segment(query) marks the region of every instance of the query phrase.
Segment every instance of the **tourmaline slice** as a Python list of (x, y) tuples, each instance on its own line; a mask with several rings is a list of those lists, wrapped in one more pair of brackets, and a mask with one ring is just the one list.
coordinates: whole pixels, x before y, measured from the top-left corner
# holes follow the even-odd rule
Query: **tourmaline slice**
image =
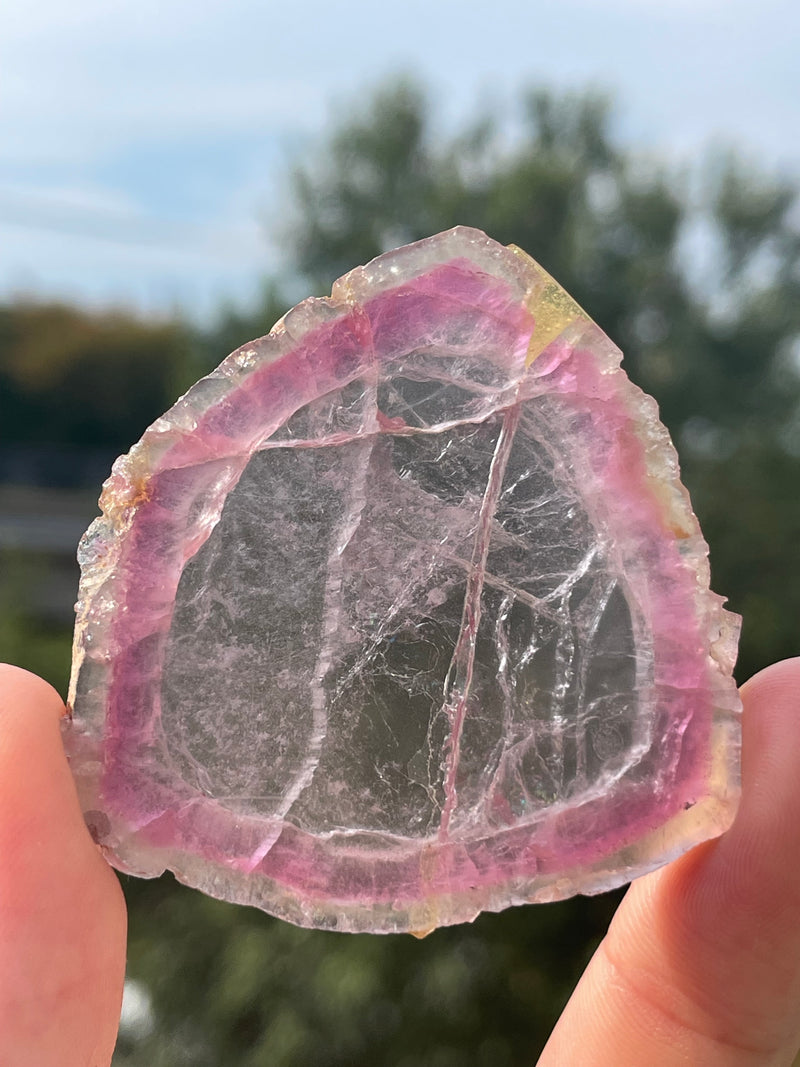
[(676, 455), (652, 401), (619, 369), (620, 351), (527, 254), (463, 227), (389, 253), (339, 279), (330, 298), (307, 300), (287, 314), (269, 335), (239, 349), (176, 403), (114, 467), (100, 500), (102, 512), (80, 544), (82, 566), (66, 744), (89, 827), (115, 867), (146, 877), (171, 869), (180, 880), (221, 898), (254, 905), (301, 925), (353, 931), (424, 931), (514, 904), (598, 892), (640, 875), (727, 828), (738, 797), (739, 700), (731, 677), (739, 622), (709, 590), (707, 548), (679, 478)]

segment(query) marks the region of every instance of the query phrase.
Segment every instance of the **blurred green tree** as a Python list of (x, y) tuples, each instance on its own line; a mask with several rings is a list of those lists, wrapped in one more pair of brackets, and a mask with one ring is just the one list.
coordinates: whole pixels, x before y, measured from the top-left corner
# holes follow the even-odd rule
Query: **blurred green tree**
[(3, 443), (90, 447), (125, 451), (173, 400), (177, 389), (186, 385), (192, 358), (189, 330), (178, 321), (148, 322), (124, 311), (95, 313), (57, 304), (22, 301), (0, 307), (0, 421)]

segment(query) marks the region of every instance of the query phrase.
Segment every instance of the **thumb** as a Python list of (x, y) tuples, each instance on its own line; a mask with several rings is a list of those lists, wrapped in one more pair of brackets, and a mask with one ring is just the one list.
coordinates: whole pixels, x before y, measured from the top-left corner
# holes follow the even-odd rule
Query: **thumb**
[(800, 1043), (800, 882), (797, 868), (800, 834), (800, 658), (768, 667), (743, 687), (742, 801), (732, 828), (718, 840), (704, 843), (668, 866), (635, 882), (627, 893), (606, 936), (560, 1020), (541, 1059), (541, 1067), (579, 1062), (594, 1067), (702, 1064), (706, 1067), (773, 1067), (789, 1065)]
[(85, 827), (60, 737), (59, 721), (64, 712), (63, 702), (49, 685), (29, 672), (0, 664), (0, 938), (0, 1062), (7, 1067), (105, 1067), (110, 1063), (118, 1024), (125, 965), (125, 907), (119, 883), (93, 843)]

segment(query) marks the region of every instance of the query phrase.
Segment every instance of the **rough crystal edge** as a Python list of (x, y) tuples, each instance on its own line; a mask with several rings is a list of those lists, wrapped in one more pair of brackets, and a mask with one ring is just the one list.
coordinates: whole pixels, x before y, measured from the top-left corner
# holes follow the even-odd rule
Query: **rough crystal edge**
[[(710, 656), (718, 677), (724, 680), (732, 675), (737, 656), (741, 617), (725, 608), (726, 598), (712, 592), (708, 547), (693, 509), (689, 492), (681, 480), (679, 456), (668, 430), (661, 420), (657, 401), (628, 378), (622, 367), (624, 354), (590, 317), (527, 252), (512, 245), (510, 249), (524, 262), (536, 281), (527, 289), (526, 304), (534, 317), (543, 310), (561, 327), (561, 333), (546, 333), (546, 345), (567, 341), (572, 348), (589, 347), (602, 373), (620, 384), (615, 391), (640, 439), (649, 489), (659, 504), (665, 523), (679, 542), (684, 560), (697, 576), (694, 591), (695, 615), (708, 642)], [(544, 350), (534, 331), (529, 359), (534, 374), (540, 369), (537, 362)], [(736, 694), (730, 710), (740, 713), (741, 703)], [(550, 373), (552, 365), (545, 358), (542, 373)]]
[[(105, 618), (113, 609), (113, 576), (118, 562), (119, 536), (130, 524), (139, 504), (146, 499), (148, 471), (179, 437), (189, 432), (202, 416), (257, 369), (289, 352), (306, 333), (346, 313), (368, 268), (358, 268), (345, 277), (352, 280), (327, 299), (312, 298), (285, 315), (268, 336), (236, 350), (210, 375), (199, 382), (148, 430), (131, 452), (116, 462), (100, 500), (104, 515), (93, 523), (82, 542), (83, 573), (76, 631), (76, 655), (70, 693), (74, 700), (78, 675), (83, 669), (85, 652), (103, 635)], [(624, 882), (666, 862), (671, 854), (663, 853), (663, 831), (653, 833), (655, 859), (618, 871), (609, 870), (623, 855), (608, 856), (599, 868), (587, 870), (581, 879), (569, 871), (533, 892), (511, 893), (506, 882), (469, 905), (440, 897), (437, 904), (413, 906), (413, 921), (398, 923), (399, 912), (392, 910), (381, 931), (418, 928), (468, 920), (481, 910), (495, 910), (517, 903), (564, 897), (576, 892), (598, 892)], [(629, 405), (638, 394), (642, 410), (632, 419), (639, 428), (656, 428), (661, 455), (672, 455), (670, 511), (680, 518), (691, 515), (685, 537), (697, 578), (697, 615), (706, 619), (712, 657), (721, 676), (728, 673), (734, 659), (738, 618), (722, 608), (723, 599), (708, 591), (707, 549), (682, 486), (675, 492), (678, 475), (677, 455), (658, 419), (656, 403), (629, 384), (624, 392)], [(219, 870), (209, 879), (191, 873), (192, 861), (184, 853), (174, 858), (161, 850), (138, 873), (150, 877), (168, 867), (178, 868), (178, 878), (238, 902), (265, 904), (263, 888), (252, 901), (253, 889), (245, 879), (238, 892), (226, 892), (223, 886), (239, 881), (240, 875)], [(311, 901), (296, 905), (305, 916), (288, 913), (292, 907), (283, 895), (269, 906), (273, 912), (302, 925), (325, 925), (341, 929), (374, 929), (381, 906), (372, 908), (365, 927), (361, 907), (354, 907), (352, 923), (347, 921), (348, 908), (340, 903)], [(735, 808), (735, 774), (729, 773), (719, 781), (720, 792), (696, 805), (695, 816), (705, 810), (709, 821), (696, 837), (699, 841), (725, 829)], [(93, 701), (85, 689), (81, 710), (84, 723), (103, 718), (102, 690), (109, 665), (108, 656), (92, 651), (94, 683), (87, 688), (101, 694)], [(601, 341), (606, 373), (617, 374), (621, 353), (588, 318), (578, 317), (566, 329), (573, 340), (583, 333)], [(735, 742), (729, 739), (722, 746), (726, 766), (735, 771)], [(449, 236), (464, 238), (474, 233), (490, 246), (506, 252), (479, 232), (460, 227)], [(73, 751), (82, 747), (90, 759), (91, 740), (74, 738)], [(91, 793), (97, 791), (87, 764), (81, 777)], [(108, 581), (111, 595), (106, 605), (98, 604), (98, 593)], [(688, 836), (675, 847), (675, 856), (692, 846)], [(734, 719), (738, 710), (734, 700), (725, 709)], [(533, 371), (547, 374), (546, 358)], [(82, 788), (87, 807), (97, 801)], [(140, 850), (138, 846), (129, 853), (132, 859)], [(385, 284), (398, 284), (393, 276)], [(116, 866), (127, 867), (115, 858)]]
[(463, 889), (448, 894), (440, 893), (422, 902), (417, 900), (374, 904), (367, 908), (350, 900), (323, 899), (309, 895), (287, 894), (282, 886), (260, 876), (254, 880), (246, 873), (217, 866), (210, 870), (207, 861), (187, 854), (149, 847), (141, 841), (125, 841), (126, 859), (121, 861), (115, 849), (102, 848), (110, 862), (119, 870), (138, 877), (155, 878), (170, 870), (179, 882), (228, 902), (258, 907), (283, 920), (302, 927), (350, 933), (412, 933), (421, 937), (440, 927), (474, 921), (482, 912), (500, 912), (511, 906), (559, 901), (577, 894), (594, 895), (613, 890), (678, 858), (693, 847), (728, 830), (738, 807), (738, 791), (725, 782), (727, 758), (736, 745), (730, 735), (735, 729), (733, 721), (717, 726), (715, 778), (719, 789), (627, 848), (621, 849), (582, 871), (566, 869), (544, 879), (541, 875), (518, 878), (475, 890)]

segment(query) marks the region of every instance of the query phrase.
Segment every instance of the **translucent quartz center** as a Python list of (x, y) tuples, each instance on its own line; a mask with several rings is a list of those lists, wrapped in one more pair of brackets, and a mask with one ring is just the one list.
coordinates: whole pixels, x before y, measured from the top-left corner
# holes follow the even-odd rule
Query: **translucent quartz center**
[[(168, 643), (162, 687), (162, 720), (168, 751), (181, 776), (234, 811), (287, 819), (312, 834), (365, 831), (420, 838), (510, 823), (609, 783), (646, 749), (652, 718), (636, 701), (637, 683), (652, 672), (649, 655), (638, 661), (623, 577), (615, 573), (574, 490), (554, 478), (558, 418), (551, 402), (539, 400), (473, 424), (427, 427), (426, 413), (447, 388), (446, 382), (405, 382), (392, 389), (392, 408), (419, 431), (330, 442), (280, 441), (256, 453), (228, 498), (214, 532), (182, 571)], [(457, 767), (450, 737), (453, 720), (460, 721)], [(447, 803), (445, 780), (454, 770), (455, 796)], [(465, 623), (474, 630), (474, 642), (464, 641)]]

